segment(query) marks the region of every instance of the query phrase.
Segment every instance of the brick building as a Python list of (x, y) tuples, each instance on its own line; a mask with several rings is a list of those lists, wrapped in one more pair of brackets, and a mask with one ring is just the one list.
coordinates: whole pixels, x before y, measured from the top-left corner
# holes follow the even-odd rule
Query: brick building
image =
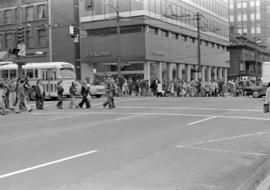
[[(71, 38), (69, 34), (69, 25), (78, 26), (78, 0), (22, 0), (21, 4), (22, 18), (22, 25), (24, 28), (24, 42), (26, 46), (26, 57), (23, 59), (27, 62), (38, 62), (61, 61), (70, 62), (77, 66), (79, 71), (79, 47), (78, 43), (74, 43), (74, 39)], [(2, 56), (2, 60), (6, 59), (5, 52), (16, 47), (17, 46), (16, 33), (19, 23), (18, 5), (19, 0), (0, 0), (0, 51)]]

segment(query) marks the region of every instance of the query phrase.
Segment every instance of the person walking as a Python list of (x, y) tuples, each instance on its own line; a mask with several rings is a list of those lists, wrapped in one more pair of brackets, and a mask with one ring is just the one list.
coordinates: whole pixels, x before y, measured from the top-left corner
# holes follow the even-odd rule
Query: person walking
[(5, 93), (6, 93), (4, 89), (4, 85), (2, 84), (0, 84), (0, 110), (2, 110), (1, 114), (4, 115), (5, 115), (6, 111), (5, 110), (5, 101), (4, 103), (5, 99), (4, 101), (5, 97)]
[[(269, 104), (269, 111), (270, 109), (270, 83), (269, 81), (266, 92), (265, 104)], [(270, 115), (270, 110), (269, 112), (269, 117)]]
[(72, 109), (74, 105), (76, 93), (77, 91), (76, 87), (76, 83), (73, 81), (69, 89), (70, 95), (70, 101), (69, 108)]
[(89, 109), (91, 107), (90, 103), (88, 99), (88, 96), (90, 96), (90, 84), (89, 87), (87, 86), (85, 82), (82, 83), (81, 91), (82, 101), (76, 106), (76, 110), (78, 108), (82, 108), (84, 104), (86, 104), (86, 108)]
[(108, 104), (109, 109), (115, 108), (114, 102), (114, 98), (113, 87), (114, 85), (112, 81), (108, 80), (106, 83), (106, 95), (107, 99), (106, 100), (103, 104), (104, 109)]
[(63, 80), (62, 82), (62, 80), (58, 82), (57, 85), (58, 100), (58, 101), (57, 105), (56, 105), (58, 109), (63, 109), (63, 95), (64, 89), (62, 85)]
[(18, 99), (16, 107), (15, 113), (20, 113), (20, 105), (22, 105), (23, 104), (26, 109), (26, 111), (31, 112), (32, 110), (31, 106), (28, 104), (27, 100), (27, 96), (24, 85), (25, 85), (25, 81), (23, 80), (21, 80), (18, 88)]
[(42, 80), (38, 80), (36, 84), (35, 90), (36, 94), (36, 108), (40, 110), (43, 110), (44, 108), (45, 92), (43, 87)]
[(12, 78), (8, 84), (9, 94), (9, 98), (8, 96), (9, 100), (9, 108), (10, 110), (14, 110), (14, 108), (16, 105), (16, 88), (17, 86), (14, 78)]

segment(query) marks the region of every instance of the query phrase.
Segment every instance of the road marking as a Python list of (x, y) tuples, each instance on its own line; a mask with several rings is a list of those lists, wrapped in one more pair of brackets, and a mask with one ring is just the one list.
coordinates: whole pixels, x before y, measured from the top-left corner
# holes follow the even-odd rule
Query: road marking
[(178, 146), (176, 147), (181, 148), (185, 146), (189, 146), (200, 145), (210, 143), (217, 142), (226, 141), (233, 140), (237, 139), (250, 137), (254, 136), (265, 135), (269, 133), (266, 132), (259, 132), (255, 133), (252, 133), (235, 136), (229, 137), (218, 138), (204, 141), (199, 141), (187, 144), (178, 145)]
[[(248, 117), (229, 116), (223, 115), (213, 115), (195, 114), (188, 114), (170, 113), (160, 113), (148, 112), (150, 113), (144, 112), (85, 112), (85, 115), (90, 114), (101, 114), (99, 115), (106, 114), (127, 114), (125, 115), (133, 114), (137, 115), (141, 114), (152, 115), (169, 116), (179, 116), (196, 117), (212, 117), (221, 118), (238, 119), (253, 120), (266, 121), (270, 121), (270, 118)], [(32, 114), (40, 114), (40, 115), (44, 114), (49, 114), (51, 113), (29, 113)], [(62, 113), (52, 112), (51, 114), (60, 114)], [(72, 113), (70, 114), (76, 114), (76, 112)], [(81, 114), (77, 112), (77, 115), (79, 115)], [(71, 117), (75, 117), (76, 115), (75, 116), (71, 115)], [(64, 114), (66, 114), (65, 112)]]
[(196, 124), (209, 120), (216, 118), (216, 116), (211, 116), (213, 117), (209, 117), (205, 119), (200, 120), (187, 124), (188, 126)]
[(249, 152), (232, 151), (226, 150), (215, 149), (209, 148), (195, 147), (189, 146), (184, 146), (180, 148), (185, 149), (191, 149), (205, 151), (220, 152), (225, 153), (229, 153), (242, 154), (256, 156), (268, 156), (268, 154), (257, 153)]
[(53, 165), (70, 160), (81, 157), (85, 156), (98, 152), (98, 150), (93, 150), (91, 151), (90, 151), (75, 155), (67, 157), (57, 160), (50, 162), (49, 162), (34, 166), (20, 170), (19, 170), (12, 172), (0, 175), (0, 179), (2, 179), (16, 175), (38, 169), (52, 165)]
[(121, 106), (123, 107), (119, 107), (117, 108), (124, 109), (153, 109), (170, 110), (189, 110), (187, 109), (192, 110), (203, 110), (220, 111), (233, 111), (250, 112), (262, 112), (262, 110), (258, 110), (242, 109), (236, 109), (220, 108), (203, 108), (195, 107), (197, 108), (193, 107), (144, 107), (140, 106), (136, 107), (126, 106)]
[(134, 115), (125, 117), (119, 118), (114, 119), (114, 121), (124, 120), (134, 118), (144, 116), (148, 114), (137, 114), (139, 115)]

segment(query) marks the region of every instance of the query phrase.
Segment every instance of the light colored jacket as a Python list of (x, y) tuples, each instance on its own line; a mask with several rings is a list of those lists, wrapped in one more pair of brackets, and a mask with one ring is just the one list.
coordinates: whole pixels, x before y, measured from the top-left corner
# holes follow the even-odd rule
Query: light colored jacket
[(266, 103), (270, 103), (270, 87), (268, 87), (266, 91), (266, 97), (265, 101)]

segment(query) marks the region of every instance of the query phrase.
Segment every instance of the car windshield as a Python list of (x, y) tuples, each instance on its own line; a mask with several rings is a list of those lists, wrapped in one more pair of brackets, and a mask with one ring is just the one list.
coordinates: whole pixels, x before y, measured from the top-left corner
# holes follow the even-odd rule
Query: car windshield
[(75, 79), (75, 73), (73, 68), (61, 68), (59, 74), (61, 79), (62, 78), (66, 78)]

